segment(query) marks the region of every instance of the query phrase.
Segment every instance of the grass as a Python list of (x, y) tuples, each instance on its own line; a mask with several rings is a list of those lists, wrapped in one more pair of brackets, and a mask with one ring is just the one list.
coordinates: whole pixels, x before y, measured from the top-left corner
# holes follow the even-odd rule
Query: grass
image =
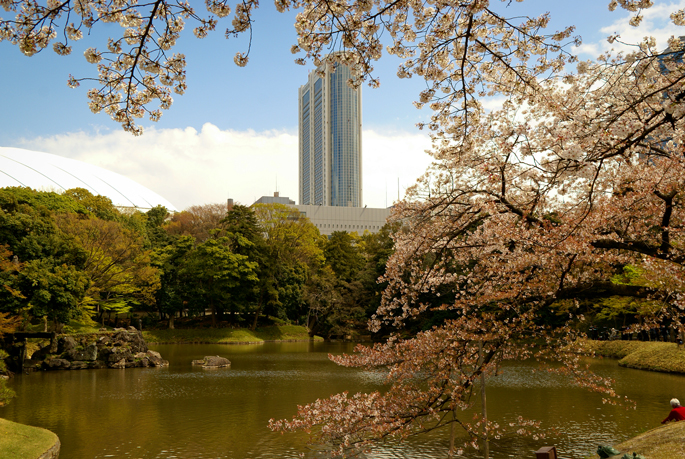
[[(624, 442), (614, 447), (622, 453), (614, 458), (616, 459), (620, 458), (626, 453), (631, 453), (635, 452), (641, 454), (647, 459), (681, 459), (685, 457), (685, 422), (685, 421), (672, 422), (660, 427), (650, 430)], [(593, 455), (591, 459), (598, 459), (599, 455)]]
[[(102, 327), (100, 324), (93, 322), (86, 324), (74, 320), (70, 320), (69, 323), (64, 325), (61, 333), (66, 334), (84, 334), (97, 333)], [(29, 324), (24, 331), (31, 332), (44, 332), (44, 325), (42, 322), (35, 324)], [(54, 331), (51, 323), (47, 330), (50, 331)], [(104, 327), (111, 331), (113, 328), (109, 326)]]
[(254, 332), (248, 329), (217, 328), (201, 329), (143, 330), (143, 336), (147, 343), (168, 344), (199, 343), (215, 344), (220, 343), (260, 343), (266, 341), (297, 340), (310, 340), (306, 327), (294, 325), (272, 325), (257, 328)]
[(0, 456), (4, 459), (37, 459), (58, 441), (57, 435), (45, 429), (34, 427), (16, 423), (0, 418)]
[(672, 373), (685, 373), (685, 346), (678, 347), (675, 343), (657, 342), (623, 341), (604, 341), (582, 340), (580, 344), (584, 352), (590, 353), (594, 351), (595, 355), (620, 359), (618, 363), (621, 366), (638, 369)]

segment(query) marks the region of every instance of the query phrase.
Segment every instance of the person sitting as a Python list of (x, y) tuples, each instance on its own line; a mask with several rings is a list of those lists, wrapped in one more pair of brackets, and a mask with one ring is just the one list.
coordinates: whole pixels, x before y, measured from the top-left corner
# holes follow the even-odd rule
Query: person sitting
[(685, 407), (682, 407), (678, 399), (674, 398), (670, 402), (672, 409), (667, 418), (660, 422), (663, 424), (670, 421), (678, 421), (685, 420)]

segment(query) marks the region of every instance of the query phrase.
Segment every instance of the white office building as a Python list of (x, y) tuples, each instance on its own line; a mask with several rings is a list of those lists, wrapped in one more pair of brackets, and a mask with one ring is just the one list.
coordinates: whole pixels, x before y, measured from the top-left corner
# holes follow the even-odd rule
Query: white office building
[[(295, 205), (293, 201), (287, 197), (282, 196), (277, 192), (272, 196), (263, 196), (252, 204), (284, 204), (294, 207), (301, 216), (308, 218), (311, 223), (318, 228), (320, 234), (328, 236), (337, 231), (344, 231), (350, 233), (355, 232), (361, 236), (367, 231), (375, 234), (386, 224), (391, 212), (390, 208), (347, 207), (337, 206), (303, 205)], [(234, 204), (229, 199), (229, 209)]]
[[(357, 207), (362, 207), (362, 147), (361, 136), (362, 110), (361, 89), (352, 89), (346, 84), (351, 75), (349, 67), (337, 64), (333, 72), (324, 65), (317, 70), (309, 73), (308, 82), (299, 88), (299, 205), (310, 205)], [(323, 78), (318, 74), (323, 71)]]
[(392, 209), (385, 208), (349, 207), (331, 206), (299, 205), (295, 206), (301, 215), (307, 217), (319, 230), (320, 234), (329, 236), (334, 232), (345, 231), (349, 233), (355, 232), (361, 235), (366, 231), (373, 233), (378, 232), (386, 223)]

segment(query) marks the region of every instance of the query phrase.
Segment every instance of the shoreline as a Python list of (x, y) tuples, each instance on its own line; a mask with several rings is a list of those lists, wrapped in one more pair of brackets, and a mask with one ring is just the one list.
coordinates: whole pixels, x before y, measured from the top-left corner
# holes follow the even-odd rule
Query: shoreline
[(150, 345), (163, 344), (258, 344), (270, 342), (291, 342), (324, 341), (322, 337), (310, 337), (307, 327), (296, 325), (270, 325), (268, 326), (260, 327), (253, 331), (245, 328), (199, 328), (179, 329), (143, 330), (142, 335), (146, 343)]
[[(641, 454), (647, 459), (682, 459), (685, 455), (685, 441), (682, 440), (685, 435), (685, 421), (679, 421), (677, 422), (671, 422), (639, 434), (614, 446), (620, 451), (619, 455), (613, 457), (618, 459), (628, 452), (631, 458), (633, 452)], [(598, 454), (593, 454), (589, 459), (599, 459)]]
[(160, 345), (183, 344), (200, 344), (205, 345), (209, 344), (230, 345), (250, 345), (270, 343), (299, 342), (324, 342), (324, 339), (318, 339), (313, 338), (309, 339), (293, 339), (273, 340), (251, 341), (224, 341), (220, 342), (212, 341), (175, 341), (161, 342), (163, 341), (148, 342), (148, 345)]
[(59, 438), (54, 432), (43, 428), (31, 426), (15, 422), (0, 418), (0, 456), (4, 459), (24, 459), (28, 458), (45, 459), (57, 459), (59, 456), (61, 445)]
[(620, 340), (612, 341), (600, 341), (584, 339), (577, 343), (577, 351), (585, 355), (600, 357), (606, 357), (618, 359), (618, 365), (622, 367), (650, 371), (678, 374), (685, 374), (685, 346), (678, 347), (677, 343), (658, 342), (624, 341)]

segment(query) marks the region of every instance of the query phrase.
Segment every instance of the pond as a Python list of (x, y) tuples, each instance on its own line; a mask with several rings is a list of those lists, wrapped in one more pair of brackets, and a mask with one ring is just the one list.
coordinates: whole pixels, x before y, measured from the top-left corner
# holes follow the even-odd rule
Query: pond
[[(295, 458), (305, 450), (306, 435), (273, 433), (267, 427), (268, 419), (293, 417), (299, 405), (343, 391), (371, 391), (380, 387), (383, 378), (379, 373), (339, 367), (328, 360), (327, 353), (351, 352), (355, 345), (347, 343), (300, 342), (256, 345), (168, 345), (150, 346), (170, 361), (170, 367), (117, 370), (84, 370), (34, 373), (17, 376), (9, 383), (18, 395), (9, 405), (0, 409), (0, 417), (14, 421), (46, 428), (58, 434), (62, 443), (61, 457), (65, 459), (105, 458), (167, 459), (221, 459)], [(582, 459), (595, 450), (598, 444), (614, 444), (658, 425), (670, 409), (668, 402), (674, 396), (685, 400), (685, 377), (620, 368), (613, 360), (595, 360), (592, 365), (596, 372), (616, 379), (619, 392), (637, 401), (637, 410), (602, 405), (601, 396), (571, 386), (563, 379), (544, 372), (533, 372), (533, 363), (515, 362), (502, 367), (500, 375), (487, 381), (488, 415), (505, 426), (519, 415), (542, 421), (541, 432), (547, 437), (536, 440), (511, 433), (490, 445), (491, 458), (535, 458), (534, 451), (543, 446), (556, 445), (561, 458)], [(449, 443), (448, 430), (413, 439), (400, 445), (382, 445), (367, 455), (369, 459), (406, 458), (446, 458)], [(233, 361), (230, 369), (206, 370), (191, 366), (191, 361), (207, 355), (222, 355)], [(480, 452), (465, 451), (465, 458), (483, 457)]]

